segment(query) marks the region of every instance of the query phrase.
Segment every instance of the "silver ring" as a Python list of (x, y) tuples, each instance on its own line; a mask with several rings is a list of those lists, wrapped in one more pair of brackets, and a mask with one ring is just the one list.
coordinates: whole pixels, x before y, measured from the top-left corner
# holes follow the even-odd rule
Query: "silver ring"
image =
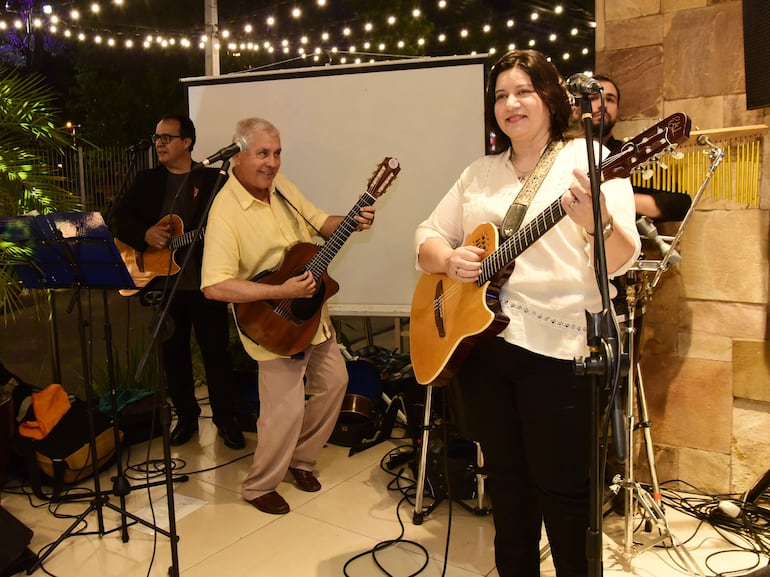
[(456, 266), (456, 268), (455, 272), (456, 276), (459, 276), (459, 266)]
[(569, 203), (569, 208), (573, 208), (576, 203), (577, 203), (577, 199), (572, 198), (574, 199)]

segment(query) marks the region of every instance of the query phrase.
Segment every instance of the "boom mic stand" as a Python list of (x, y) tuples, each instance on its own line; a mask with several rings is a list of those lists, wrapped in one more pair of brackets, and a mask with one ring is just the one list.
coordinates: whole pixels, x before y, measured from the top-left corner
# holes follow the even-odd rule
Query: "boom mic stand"
[[(586, 551), (588, 562), (588, 575), (592, 577), (602, 575), (602, 518), (603, 472), (599, 433), (601, 426), (601, 402), (600, 389), (606, 380), (613, 379), (612, 398), (615, 397), (622, 364), (621, 348), (616, 320), (611, 305), (601, 211), (599, 173), (594, 156), (591, 98), (587, 95), (581, 97), (581, 119), (585, 133), (594, 220), (594, 267), (603, 309), (597, 313), (586, 311), (587, 329), (587, 342), (590, 353), (590, 358), (576, 357), (573, 362), (576, 375), (591, 375), (591, 438), (589, 475), (590, 485), (589, 508), (589, 524), (586, 537)], [(605, 95), (601, 92), (602, 104)]]
[[(171, 304), (183, 273), (203, 232), (203, 227), (215, 195), (221, 186), (223, 180), (228, 171), (230, 160), (226, 159), (221, 166), (206, 207), (200, 219), (189, 247), (171, 288), (164, 296), (163, 308), (156, 316), (156, 321), (151, 333), (151, 338), (146, 350), (137, 367), (134, 379), (139, 380), (149, 359), (150, 355), (158, 344), (159, 335), (165, 326)], [(164, 457), (164, 465), (166, 473), (167, 499), (169, 526), (169, 531), (172, 536), (171, 547), (172, 566), (169, 570), (169, 577), (179, 577), (179, 568), (175, 512), (174, 504), (173, 483), (170, 479), (172, 468), (170, 457), (170, 433), (171, 411), (164, 394), (162, 397), (161, 422), (163, 429)], [(177, 198), (187, 183), (186, 178), (177, 192)]]

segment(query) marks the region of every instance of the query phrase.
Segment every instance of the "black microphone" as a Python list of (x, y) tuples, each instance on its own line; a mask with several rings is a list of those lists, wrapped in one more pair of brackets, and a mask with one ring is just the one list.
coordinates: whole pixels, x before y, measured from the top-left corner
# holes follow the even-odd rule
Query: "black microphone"
[(242, 136), (230, 145), (221, 149), (212, 155), (200, 162), (198, 166), (206, 167), (213, 163), (229, 159), (236, 153), (248, 150), (249, 145), (246, 139)]
[(664, 259), (669, 254), (669, 263), (673, 265), (677, 264), (681, 261), (681, 257), (677, 251), (668, 243), (663, 240), (659, 235), (655, 226), (649, 217), (643, 216), (636, 221), (637, 228), (638, 232), (646, 238), (654, 243), (657, 249)]
[(129, 146), (128, 149), (129, 152), (140, 152), (148, 150), (152, 145), (151, 139), (141, 139), (138, 143)]
[(585, 97), (603, 92), (603, 88), (601, 84), (592, 77), (582, 73), (577, 73), (569, 77), (566, 82), (567, 89), (574, 97)]

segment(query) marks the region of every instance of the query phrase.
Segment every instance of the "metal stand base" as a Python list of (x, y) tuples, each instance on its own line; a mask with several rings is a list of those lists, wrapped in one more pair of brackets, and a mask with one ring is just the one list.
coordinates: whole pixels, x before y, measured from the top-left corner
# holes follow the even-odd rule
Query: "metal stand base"
[[(624, 465), (624, 479), (613, 479), (613, 490), (624, 490), (624, 543), (620, 552), (627, 560), (661, 543), (669, 541), (673, 552), (691, 576), (702, 577), (703, 573), (685, 546), (672, 533), (664, 513), (654, 458), (654, 453), (650, 429), (651, 425), (647, 409), (640, 364), (632, 361), (632, 368), (628, 375), (626, 397), (626, 457)], [(652, 495), (646, 491), (634, 478), (634, 434), (637, 428), (642, 429), (651, 480)], [(634, 349), (636, 329), (634, 312), (635, 302), (629, 297), (629, 311), (628, 326), (625, 330), (628, 337), (626, 341), (630, 359), (635, 359)], [(657, 528), (658, 536), (639, 546), (635, 541), (635, 526), (650, 533)], [(635, 398), (639, 416), (638, 428), (635, 422)]]

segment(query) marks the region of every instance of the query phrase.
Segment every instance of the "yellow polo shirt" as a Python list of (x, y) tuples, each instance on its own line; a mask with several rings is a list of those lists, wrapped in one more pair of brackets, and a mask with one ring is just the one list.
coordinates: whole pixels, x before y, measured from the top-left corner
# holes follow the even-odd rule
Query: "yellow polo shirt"
[[(217, 195), (211, 207), (206, 228), (201, 278), (201, 289), (232, 278), (251, 279), (263, 272), (279, 269), (287, 249), (299, 242), (312, 242), (317, 233), (306, 223), (303, 217), (319, 230), (329, 215), (316, 207), (304, 197), (293, 183), (279, 172), (275, 179), (271, 190), (269, 203), (258, 200), (249, 194), (233, 174)], [(247, 353), (256, 360), (268, 360), (280, 357), (252, 341), (239, 330), (240, 339)], [(331, 322), (326, 305), (324, 305), (318, 330), (312, 341), (313, 345), (321, 343), (332, 335)], [(276, 193), (276, 188), (296, 207), (297, 211)]]

